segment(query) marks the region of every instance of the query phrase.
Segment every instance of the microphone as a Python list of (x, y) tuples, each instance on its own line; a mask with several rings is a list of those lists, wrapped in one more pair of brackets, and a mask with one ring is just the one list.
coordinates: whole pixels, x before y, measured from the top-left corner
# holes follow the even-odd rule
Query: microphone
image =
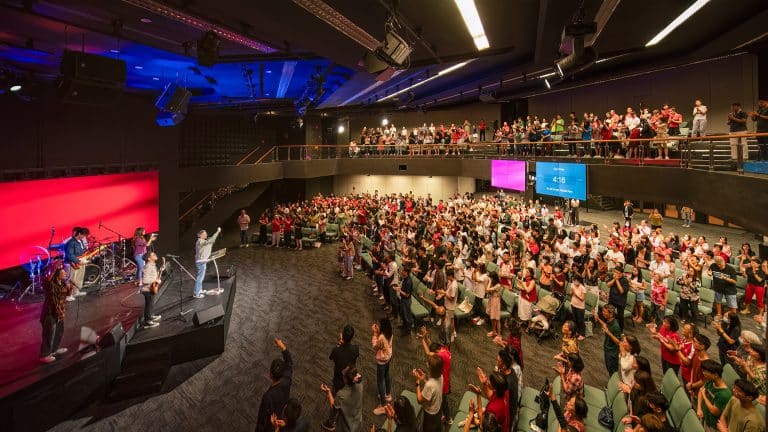
[(180, 258), (180, 256), (176, 255), (169, 254), (165, 254), (166, 257), (175, 258)]

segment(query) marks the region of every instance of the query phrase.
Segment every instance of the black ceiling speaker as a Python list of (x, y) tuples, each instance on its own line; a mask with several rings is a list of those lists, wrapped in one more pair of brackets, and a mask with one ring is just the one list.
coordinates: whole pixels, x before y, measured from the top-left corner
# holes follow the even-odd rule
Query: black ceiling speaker
[(219, 59), (219, 53), (220, 37), (213, 31), (208, 31), (197, 43), (197, 52), (198, 64), (202, 66), (210, 67), (216, 64)]
[(80, 52), (65, 51), (60, 68), (62, 75), (57, 83), (57, 90), (60, 97), (67, 102), (89, 104), (104, 104), (113, 102), (121, 96), (126, 80), (127, 70), (125, 61), (102, 56)]
[(169, 127), (178, 125), (186, 116), (189, 104), (192, 94), (189, 90), (174, 83), (169, 83), (155, 103), (156, 108), (160, 110), (156, 118), (157, 125)]

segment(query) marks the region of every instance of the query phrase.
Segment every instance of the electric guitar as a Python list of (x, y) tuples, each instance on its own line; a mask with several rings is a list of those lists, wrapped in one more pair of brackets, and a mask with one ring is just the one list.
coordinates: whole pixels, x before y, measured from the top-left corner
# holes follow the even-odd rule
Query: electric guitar
[[(157, 280), (152, 282), (149, 289), (152, 294), (155, 295), (158, 293), (159, 289), (160, 282)], [(163, 275), (161, 274), (165, 271), (166, 265), (166, 260), (164, 256), (162, 259), (162, 264), (159, 270), (158, 271), (158, 275)]]

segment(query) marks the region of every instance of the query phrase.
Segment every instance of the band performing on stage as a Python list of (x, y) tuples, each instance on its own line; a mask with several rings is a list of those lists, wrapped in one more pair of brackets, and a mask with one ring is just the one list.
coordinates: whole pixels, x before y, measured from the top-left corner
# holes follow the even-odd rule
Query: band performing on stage
[[(26, 294), (37, 294), (39, 284), (44, 299), (40, 317), (42, 328), (42, 337), (39, 360), (44, 363), (51, 363), (66, 352), (67, 348), (60, 348), (66, 312), (66, 304), (90, 293), (102, 293), (117, 285), (136, 283), (137, 293), (143, 296), (143, 311), (137, 324), (137, 328), (146, 329), (159, 327), (162, 316), (153, 312), (154, 297), (158, 294), (167, 267), (165, 258), (159, 259), (154, 247), (158, 238), (158, 233), (147, 234), (143, 227), (137, 227), (130, 239), (100, 223), (98, 228), (106, 230), (116, 236), (98, 239), (85, 227), (73, 227), (71, 236), (60, 243), (53, 244), (56, 229), (52, 229), (48, 248), (37, 246), (33, 248), (27, 263), (22, 263), (29, 272), (32, 284), (15, 299), (18, 304)], [(212, 254), (212, 248), (221, 233), (221, 228), (217, 228), (216, 232), (211, 236), (204, 230), (199, 231), (195, 245), (195, 263), (197, 272), (194, 276), (177, 261), (180, 257), (173, 255), (167, 255), (194, 280), (194, 297), (199, 299), (209, 295), (221, 294), (220, 281), (216, 289), (206, 291), (202, 290), (208, 262), (214, 262), (223, 255), (224, 249)]]

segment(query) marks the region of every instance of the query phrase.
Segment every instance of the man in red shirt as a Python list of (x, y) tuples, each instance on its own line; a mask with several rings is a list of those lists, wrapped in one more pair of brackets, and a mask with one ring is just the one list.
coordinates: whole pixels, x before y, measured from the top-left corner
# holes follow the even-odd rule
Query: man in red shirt
[(484, 142), (486, 139), (486, 131), (487, 125), (483, 118), (481, 119), (478, 125), (479, 134), (479, 138), (480, 142)]
[(670, 136), (676, 136), (680, 135), (680, 123), (682, 122), (683, 118), (682, 114), (681, 114), (676, 111), (676, 107), (672, 106), (669, 110), (668, 128), (668, 132)]
[(279, 246), (280, 236), (282, 228), (282, 222), (279, 215), (275, 214), (272, 221), (272, 242), (271, 247), (275, 247)]
[(447, 346), (431, 342), (426, 327), (422, 326), (419, 335), (421, 336), (422, 346), (427, 356), (436, 355), (441, 358), (442, 362), (443, 394), (440, 410), (441, 420), (450, 425), (453, 421), (449, 411), (449, 407), (446, 395), (450, 394), (450, 382), (451, 360), (452, 356)]

